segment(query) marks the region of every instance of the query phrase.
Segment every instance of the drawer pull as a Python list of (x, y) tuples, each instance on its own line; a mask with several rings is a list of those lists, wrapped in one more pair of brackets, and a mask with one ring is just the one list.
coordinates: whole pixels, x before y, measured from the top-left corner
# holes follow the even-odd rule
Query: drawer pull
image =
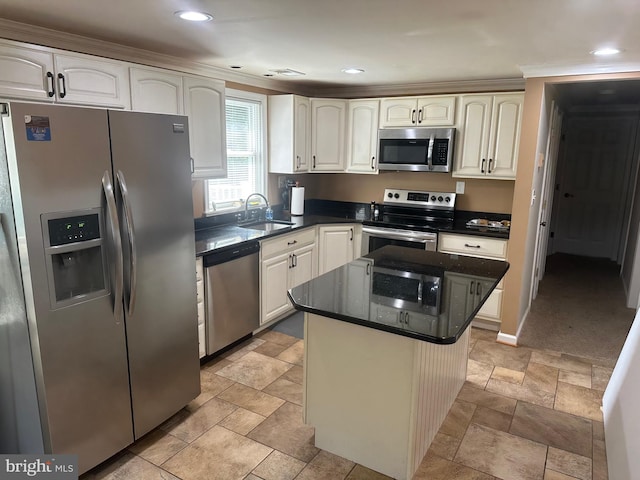
[(287, 242), (287, 245), (293, 245), (297, 244), (297, 240), (292, 240), (294, 241)]
[(473, 245), (465, 243), (464, 246), (468, 248), (478, 248), (478, 249), (482, 247), (479, 245)]

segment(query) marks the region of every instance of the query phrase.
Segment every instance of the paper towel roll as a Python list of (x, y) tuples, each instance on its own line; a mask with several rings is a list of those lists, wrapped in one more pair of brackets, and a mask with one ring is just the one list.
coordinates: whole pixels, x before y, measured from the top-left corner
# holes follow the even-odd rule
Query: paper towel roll
[(291, 215), (304, 215), (304, 187), (292, 187), (291, 192)]

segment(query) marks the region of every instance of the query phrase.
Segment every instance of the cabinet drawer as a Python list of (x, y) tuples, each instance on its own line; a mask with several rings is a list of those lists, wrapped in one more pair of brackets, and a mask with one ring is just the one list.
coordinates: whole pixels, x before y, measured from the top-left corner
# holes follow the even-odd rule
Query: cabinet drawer
[(315, 238), (316, 234), (315, 227), (311, 227), (302, 231), (284, 235), (281, 235), (273, 239), (266, 240), (261, 242), (261, 256), (263, 259), (284, 252), (298, 248), (303, 245), (315, 242)]
[(506, 259), (507, 253), (507, 240), (471, 235), (441, 234), (438, 237), (438, 251), (448, 253), (460, 253), (465, 255), (501, 259)]

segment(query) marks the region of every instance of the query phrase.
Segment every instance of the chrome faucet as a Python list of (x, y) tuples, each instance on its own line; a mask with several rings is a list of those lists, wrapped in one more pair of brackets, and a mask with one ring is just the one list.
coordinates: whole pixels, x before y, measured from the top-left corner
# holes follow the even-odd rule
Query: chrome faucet
[(266, 207), (267, 211), (270, 207), (269, 202), (266, 197), (262, 194), (258, 193), (252, 193), (246, 198), (245, 203), (245, 219), (247, 218), (247, 214), (249, 203), (249, 199), (254, 196), (258, 196), (262, 198), (264, 201), (266, 205)]

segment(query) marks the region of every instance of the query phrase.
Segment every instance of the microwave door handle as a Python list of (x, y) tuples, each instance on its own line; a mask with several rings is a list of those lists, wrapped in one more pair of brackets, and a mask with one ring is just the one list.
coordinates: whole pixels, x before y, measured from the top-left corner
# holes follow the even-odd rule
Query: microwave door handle
[(432, 158), (433, 154), (433, 149), (435, 141), (435, 136), (433, 133), (430, 137), (429, 142), (427, 156), (427, 160), (428, 170), (433, 170)]

